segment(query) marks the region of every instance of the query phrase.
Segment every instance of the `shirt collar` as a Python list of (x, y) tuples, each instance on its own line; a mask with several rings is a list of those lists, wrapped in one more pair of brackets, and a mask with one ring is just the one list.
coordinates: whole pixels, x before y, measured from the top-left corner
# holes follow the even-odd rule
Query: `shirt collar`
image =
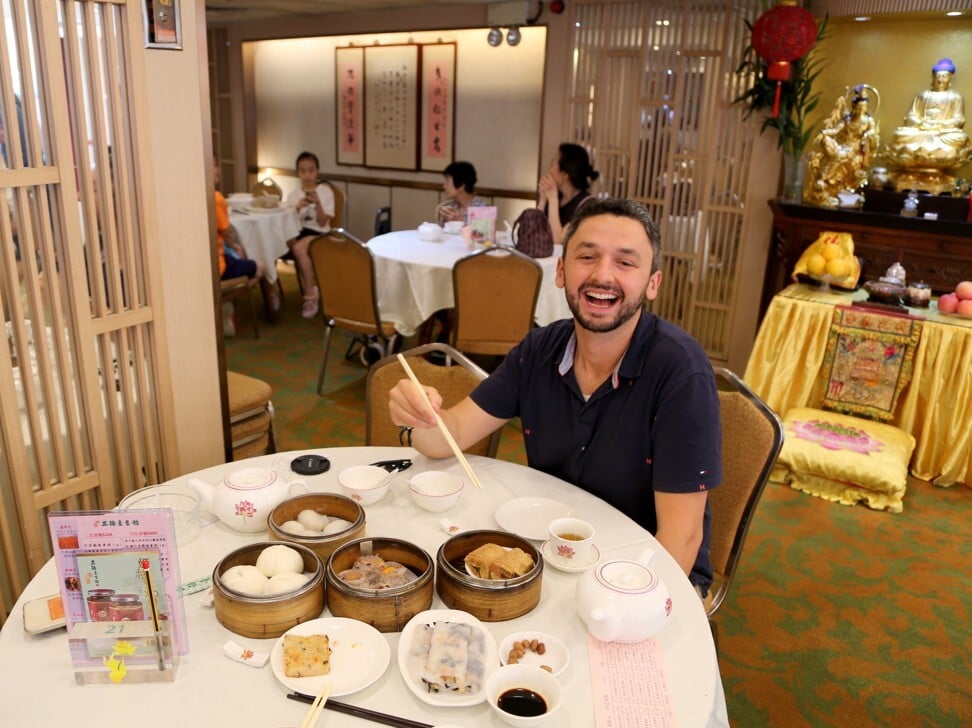
[[(618, 388), (621, 375), (630, 380), (637, 378), (641, 373), (645, 359), (644, 354), (654, 327), (654, 317), (649, 311), (643, 311), (628, 347), (611, 374), (611, 383), (613, 390)], [(576, 350), (576, 330), (571, 333), (565, 348), (564, 353), (558, 365), (558, 372), (562, 378), (572, 368), (574, 355)]]

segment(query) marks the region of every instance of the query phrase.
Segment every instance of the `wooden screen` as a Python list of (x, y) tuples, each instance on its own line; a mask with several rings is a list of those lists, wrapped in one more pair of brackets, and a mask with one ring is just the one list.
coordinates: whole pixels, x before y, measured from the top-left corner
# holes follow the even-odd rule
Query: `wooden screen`
[(664, 254), (662, 287), (652, 310), (693, 333), (713, 359), (728, 359), (733, 304), (736, 299), (748, 172), (755, 130), (742, 120), (742, 110), (731, 103), (745, 85), (734, 72), (747, 39), (744, 19), (759, 16), (759, 0), (698, 3), (680, 0), (653, 2), (576, 0), (570, 4), (572, 34), (566, 128), (571, 140), (587, 146), (601, 175), (598, 192), (637, 199), (648, 207), (661, 230)]
[(135, 125), (136, 89), (144, 85), (140, 54), (142, 21), (139, 2), (0, 0), (0, 253), (0, 304), (6, 331), (0, 338), (0, 591), (0, 620), (26, 583), (51, 555), (46, 516), (48, 510), (110, 508), (130, 490), (165, 478), (161, 421), (172, 413), (158, 392), (166, 390), (158, 351), (153, 292), (159, 289), (143, 221), (150, 177)]

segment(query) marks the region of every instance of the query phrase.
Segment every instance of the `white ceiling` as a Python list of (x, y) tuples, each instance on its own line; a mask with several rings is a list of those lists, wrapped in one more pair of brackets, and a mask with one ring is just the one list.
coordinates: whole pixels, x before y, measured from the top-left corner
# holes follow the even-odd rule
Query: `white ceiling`
[(213, 23), (224, 23), (257, 20), (276, 17), (306, 14), (316, 15), (356, 11), (361, 11), (429, 6), (437, 5), (450, 6), (461, 4), (482, 5), (484, 0), (205, 0), (207, 21)]

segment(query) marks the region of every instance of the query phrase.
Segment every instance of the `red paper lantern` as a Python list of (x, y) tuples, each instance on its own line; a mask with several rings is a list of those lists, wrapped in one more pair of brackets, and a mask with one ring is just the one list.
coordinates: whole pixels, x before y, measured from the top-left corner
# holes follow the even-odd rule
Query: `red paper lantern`
[(806, 9), (790, 4), (781, 4), (767, 11), (756, 20), (752, 30), (752, 45), (759, 56), (768, 62), (767, 78), (777, 82), (772, 116), (778, 117), (781, 83), (789, 79), (790, 63), (802, 57), (813, 47), (817, 34), (817, 26), (811, 13)]

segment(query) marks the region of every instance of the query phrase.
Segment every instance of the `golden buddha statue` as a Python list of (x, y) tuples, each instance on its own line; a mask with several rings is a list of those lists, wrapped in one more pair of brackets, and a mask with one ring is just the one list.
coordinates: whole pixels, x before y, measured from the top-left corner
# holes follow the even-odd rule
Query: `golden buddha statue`
[(867, 181), (868, 169), (879, 145), (879, 126), (877, 121), (868, 111), (869, 98), (868, 90), (876, 97), (876, 89), (862, 83), (838, 98), (833, 110), (812, 142), (807, 155), (807, 170), (804, 183), (803, 202), (807, 204), (828, 207), (838, 207), (840, 193), (854, 193), (861, 189)]
[(972, 142), (965, 131), (964, 100), (961, 94), (950, 87), (956, 68), (949, 58), (942, 58), (932, 69), (932, 86), (915, 97), (902, 125), (896, 129), (886, 153), (891, 168), (891, 180), (897, 190), (911, 189), (928, 191), (935, 194), (951, 189), (955, 182), (954, 172), (967, 163), (972, 157)]

